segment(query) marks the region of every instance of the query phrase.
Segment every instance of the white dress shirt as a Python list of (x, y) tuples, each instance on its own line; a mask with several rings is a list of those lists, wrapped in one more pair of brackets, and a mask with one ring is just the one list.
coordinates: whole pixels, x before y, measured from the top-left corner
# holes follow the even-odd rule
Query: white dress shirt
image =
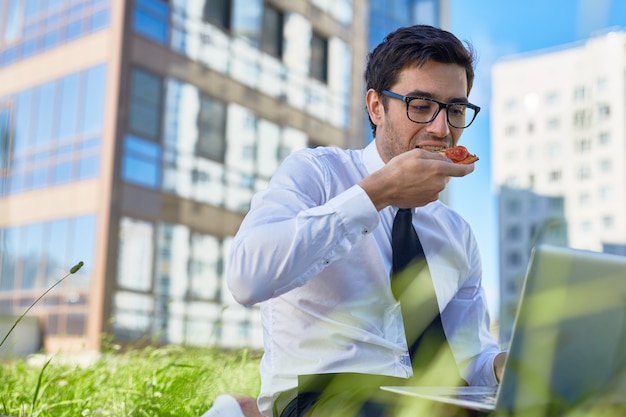
[[(384, 166), (374, 142), (362, 150), (345, 150), (329, 147), (302, 150), (288, 157), (273, 176), (267, 189), (254, 196), (251, 207), (232, 243), (227, 269), (227, 282), (235, 300), (247, 306), (260, 303), (264, 336), (264, 351), (260, 368), (262, 385), (258, 403), (262, 414), (271, 416), (272, 405), (279, 393), (297, 387), (297, 375), (333, 372), (355, 372), (407, 377), (412, 375), (400, 307), (390, 289), (391, 257), (391, 227), (397, 207), (388, 207), (378, 212), (364, 190), (357, 185), (364, 177)], [(482, 272), (478, 247), (468, 224), (456, 212), (437, 201), (413, 210), (413, 223), (423, 245), (432, 277), (446, 335), (463, 377), (470, 385), (497, 385), (492, 362), (499, 349), (489, 332), (489, 319), (484, 291), (481, 285)]]

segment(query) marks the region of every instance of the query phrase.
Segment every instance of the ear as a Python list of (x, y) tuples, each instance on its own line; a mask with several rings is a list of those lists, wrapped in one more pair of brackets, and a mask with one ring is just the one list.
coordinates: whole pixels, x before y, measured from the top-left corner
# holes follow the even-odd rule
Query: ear
[(369, 115), (372, 121), (377, 127), (381, 126), (384, 120), (384, 113), (385, 111), (382, 100), (382, 95), (370, 88), (366, 93), (366, 104)]

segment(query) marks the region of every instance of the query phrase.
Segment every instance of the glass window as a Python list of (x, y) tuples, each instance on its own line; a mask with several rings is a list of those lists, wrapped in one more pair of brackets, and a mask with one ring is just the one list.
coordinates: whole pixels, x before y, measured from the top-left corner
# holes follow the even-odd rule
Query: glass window
[(266, 4), (263, 10), (262, 27), (261, 50), (271, 55), (279, 58), (282, 57), (283, 49), (283, 32), (284, 18), (282, 13), (278, 10)]
[(574, 99), (577, 100), (584, 100), (586, 96), (586, 89), (584, 86), (580, 86), (574, 89)]
[(506, 239), (512, 241), (516, 241), (520, 239), (521, 237), (521, 227), (518, 225), (511, 225), (513, 226), (509, 226), (506, 230)]
[(120, 221), (119, 236), (119, 248), (117, 276), (117, 283), (120, 288), (130, 289), (140, 291), (147, 291), (151, 288), (152, 282), (153, 260), (153, 243), (154, 227), (151, 223), (126, 217), (123, 217)]
[(505, 212), (509, 215), (517, 215), (521, 213), (522, 209), (522, 204), (520, 200), (516, 199), (510, 199), (505, 201)]
[(81, 150), (80, 151), (79, 158), (77, 162), (76, 179), (79, 180), (83, 180), (96, 177), (99, 171), (100, 165), (99, 143), (95, 146), (90, 146), (91, 142), (82, 142), (80, 145)]
[(299, 130), (289, 127), (285, 127), (283, 131), (283, 136), (282, 143), (277, 156), (281, 163), (288, 155), (297, 150), (302, 149), (306, 147), (308, 142), (307, 137), (305, 133)]
[(325, 38), (314, 32), (312, 36), (311, 45), (311, 51), (310, 74), (311, 77), (325, 83), (328, 81), (328, 40)]
[(522, 257), (520, 253), (516, 251), (511, 251), (507, 253), (506, 258), (506, 265), (512, 267), (517, 267), (521, 265), (522, 261)]
[(226, 165), (234, 172), (246, 172), (250, 173), (254, 172), (255, 162), (254, 154), (245, 151), (256, 144), (256, 129), (257, 119), (254, 113), (247, 108), (230, 103), (228, 113), (228, 124)]
[(601, 172), (608, 173), (610, 173), (612, 170), (612, 162), (614, 162), (610, 159), (607, 158), (600, 160), (600, 164), (599, 162)]
[[(12, 141), (11, 116), (11, 111), (9, 107), (3, 106), (0, 102), (0, 175), (4, 175), (6, 169), (8, 169), (11, 156)], [(4, 179), (0, 179), (0, 195), (4, 193)]]
[(598, 108), (598, 116), (600, 120), (604, 120), (610, 117), (610, 106), (605, 104), (606, 105), (600, 105)]
[(109, 10), (105, 9), (106, 10), (101, 10), (96, 12), (92, 14), (90, 19), (91, 21), (91, 30), (96, 31), (108, 27), (109, 23)]
[(105, 95), (106, 87), (106, 65), (100, 65), (91, 68), (85, 72), (85, 81), (84, 100), (81, 104), (84, 113), (82, 127), (82, 133), (100, 132), (103, 124)]
[(591, 168), (588, 166), (582, 166), (577, 169), (577, 178), (581, 180), (585, 180), (590, 178), (591, 176)]
[(70, 267), (81, 261), (85, 264), (77, 273), (73, 275), (72, 282), (76, 286), (87, 288), (90, 282), (91, 274), (93, 268), (95, 252), (96, 220), (96, 216), (92, 214), (74, 218), (69, 232), (71, 244), (68, 248), (69, 263)]
[(60, 140), (71, 138), (75, 136), (77, 132), (77, 116), (79, 112), (78, 102), (79, 82), (79, 74), (75, 73), (65, 77), (60, 82), (60, 100), (58, 104), (60, 114), (59, 115), (59, 132), (58, 136)]
[(57, 107), (54, 102), (54, 98), (56, 83), (50, 82), (40, 86), (37, 90), (38, 91), (37, 98), (37, 122), (35, 126), (34, 144), (40, 146), (47, 145), (51, 140), (54, 134), (53, 129), (53, 120), (55, 120), (55, 111)]
[(190, 294), (196, 298), (205, 299), (217, 299), (220, 285), (220, 279), (222, 272), (223, 254), (220, 242), (216, 237), (204, 234), (194, 233), (191, 238)]
[(257, 171), (259, 175), (269, 178), (275, 172), (278, 167), (278, 153), (280, 138), (280, 129), (278, 125), (262, 119), (259, 121), (258, 128), (259, 131), (257, 145)]
[(261, 21), (263, 4), (263, 0), (233, 0), (232, 21), (232, 26), (231, 30), (234, 37), (246, 38), (251, 45), (258, 48), (260, 43), (261, 31)]
[(554, 106), (558, 104), (560, 100), (560, 96), (559, 92), (553, 91), (549, 92), (546, 96), (546, 103), (550, 106)]
[(138, 134), (151, 139), (158, 139), (159, 131), (162, 88), (161, 79), (157, 76), (141, 69), (134, 68), (131, 73), (130, 107), (129, 112), (129, 129)]
[[(7, 7), (8, 10), (5, 28), (2, 34), (2, 40), (6, 43), (10, 43), (15, 40), (21, 35), (23, 23), (24, 9), (24, 0), (9, 0)], [(1, 2), (0, 5), (4, 5)]]
[(45, 239), (43, 223), (35, 223), (25, 226), (22, 230), (23, 238), (19, 252), (19, 256), (26, 260), (23, 263), (23, 270), (21, 286), (22, 289), (34, 289), (38, 280), (40, 271), (39, 267), (43, 262), (44, 258), (43, 247), (43, 242), (47, 240)]
[(157, 230), (157, 252), (155, 294), (167, 296), (167, 298), (182, 299), (186, 296), (188, 289), (188, 264), (190, 261), (190, 232), (188, 227), (183, 225), (169, 224), (160, 224)]
[(552, 182), (557, 182), (561, 180), (562, 174), (561, 170), (553, 170), (549, 172), (548, 177), (549, 181)]
[(203, 20), (227, 30), (231, 27), (230, 23), (231, 19), (231, 0), (205, 0), (203, 14)]
[(126, 181), (152, 188), (158, 188), (160, 183), (161, 170), (160, 166), (161, 158), (161, 147), (153, 142), (144, 140), (135, 136), (127, 135), (124, 139), (124, 152), (122, 160), (122, 178)]
[(168, 3), (160, 0), (138, 0), (134, 1), (133, 18), (132, 22), (134, 31), (153, 40), (162, 44), (166, 44), (169, 28), (169, 16), (170, 12)]
[(601, 145), (606, 145), (610, 143), (610, 133), (606, 132), (599, 133), (598, 140)]
[(197, 154), (219, 162), (224, 162), (225, 147), (226, 115), (226, 105), (223, 103), (205, 96), (202, 96), (200, 100), (200, 108), (198, 114), (198, 133)]
[(16, 105), (14, 138), (13, 150), (18, 153), (28, 148), (33, 127), (36, 124), (32, 122), (32, 90), (27, 90), (17, 94), (15, 101)]
[(151, 296), (123, 291), (117, 291), (113, 298), (113, 311), (112, 315), (113, 323), (113, 332), (115, 336), (121, 340), (131, 340), (135, 341), (150, 334), (151, 318), (154, 307), (154, 301)]
[(50, 286), (64, 275), (73, 265), (68, 259), (69, 233), (68, 233), (70, 220), (66, 218), (52, 221), (48, 224), (47, 251), (48, 260), (46, 276), (46, 286)]
[(17, 265), (18, 261), (21, 257), (18, 250), (20, 246), (18, 228), (8, 228), (0, 230), (0, 291), (14, 290), (17, 270)]

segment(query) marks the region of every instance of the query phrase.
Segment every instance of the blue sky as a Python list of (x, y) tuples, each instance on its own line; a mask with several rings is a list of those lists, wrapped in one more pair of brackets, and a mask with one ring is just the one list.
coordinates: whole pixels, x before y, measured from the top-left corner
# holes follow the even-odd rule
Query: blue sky
[(518, 0), (514, 1), (500, 0), (450, 0), (450, 30), (462, 40), (471, 42), (477, 51), (479, 57), (474, 86), (469, 100), (483, 109), (474, 123), (464, 134), (460, 142), (481, 158), (476, 164), (476, 170), (468, 177), (451, 181), (450, 206), (466, 218), (473, 228), (479, 244), (483, 260), (484, 281), (490, 302), (490, 307), (494, 317), (498, 312), (498, 259), (496, 199), (492, 189), (490, 146), (490, 110), (491, 84), (490, 75), (492, 65), (502, 57), (524, 52), (533, 51), (584, 40), (596, 32), (614, 26), (626, 31), (626, 0)]

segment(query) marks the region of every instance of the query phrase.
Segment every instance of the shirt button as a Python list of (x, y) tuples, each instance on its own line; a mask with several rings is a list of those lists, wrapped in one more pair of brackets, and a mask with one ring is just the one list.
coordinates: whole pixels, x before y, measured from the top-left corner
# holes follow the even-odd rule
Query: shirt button
[(363, 229), (362, 232), (362, 234), (366, 234), (370, 232), (369, 231), (368, 229)]
[(331, 262), (327, 259), (324, 259), (323, 262), (324, 265), (327, 265)]

